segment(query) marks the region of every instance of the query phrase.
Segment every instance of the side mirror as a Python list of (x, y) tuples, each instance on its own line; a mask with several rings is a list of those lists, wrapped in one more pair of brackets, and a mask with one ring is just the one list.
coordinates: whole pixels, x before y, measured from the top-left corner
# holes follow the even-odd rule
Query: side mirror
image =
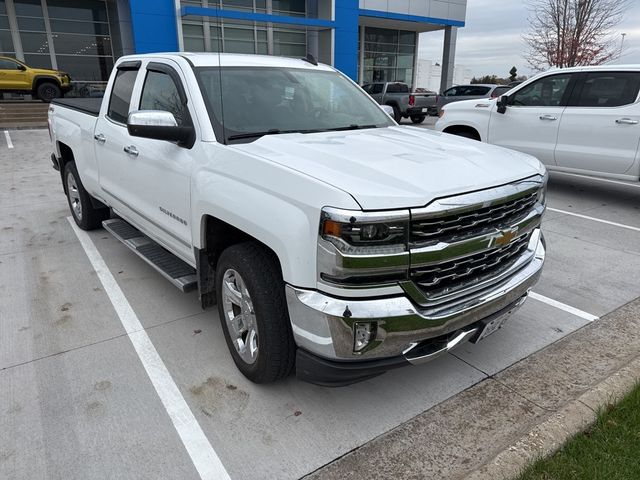
[(505, 114), (507, 109), (509, 99), (509, 95), (503, 95), (498, 98), (497, 103), (497, 112), (501, 114)]
[(195, 133), (193, 127), (189, 126), (178, 126), (175, 118), (173, 114), (165, 111), (147, 110), (138, 110), (130, 113), (127, 120), (127, 127), (128, 133), (133, 136), (160, 140), (173, 141), (177, 142), (181, 146), (185, 146), (189, 148), (193, 145)]
[(390, 117), (394, 118), (394, 108), (388, 105), (382, 105), (381, 107)]
[(20, 64), (17, 64), (17, 69), (20, 71), (26, 71), (27, 69), (24, 65)]

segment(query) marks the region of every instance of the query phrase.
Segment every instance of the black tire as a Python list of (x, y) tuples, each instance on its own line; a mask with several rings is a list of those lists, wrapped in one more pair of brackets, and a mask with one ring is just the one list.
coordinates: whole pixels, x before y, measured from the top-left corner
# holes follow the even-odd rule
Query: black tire
[(423, 123), (426, 118), (426, 116), (424, 115), (414, 115), (410, 117), (413, 124), (419, 124)]
[[(257, 242), (246, 242), (231, 246), (222, 253), (216, 267), (216, 292), (219, 315), (226, 342), (237, 368), (251, 381), (259, 384), (272, 382), (290, 376), (294, 365), (296, 348), (292, 333), (285, 295), (285, 289), (279, 264), (273, 253)], [(245, 361), (240, 354), (232, 338), (227, 313), (229, 304), (225, 305), (225, 297), (223, 281), (229, 281), (228, 272), (234, 272), (240, 275), (250, 298), (254, 313), (253, 320), (257, 326), (257, 354), (253, 363)], [(229, 315), (237, 314), (234, 309)], [(234, 338), (239, 338), (233, 331)]]
[(393, 108), (393, 116), (394, 120), (398, 123), (400, 123), (403, 117), (402, 118), (402, 113), (399, 108), (395, 105), (387, 104)]
[(72, 216), (76, 224), (83, 230), (93, 230), (102, 226), (102, 222), (110, 217), (110, 210), (107, 208), (95, 208), (92, 203), (91, 197), (84, 188), (81, 182), (74, 162), (67, 162), (64, 171), (63, 180), (69, 206)]
[(36, 90), (36, 94), (38, 98), (46, 103), (51, 102), (54, 98), (58, 98), (62, 96), (62, 92), (59, 86), (53, 82), (46, 81), (39, 84)]

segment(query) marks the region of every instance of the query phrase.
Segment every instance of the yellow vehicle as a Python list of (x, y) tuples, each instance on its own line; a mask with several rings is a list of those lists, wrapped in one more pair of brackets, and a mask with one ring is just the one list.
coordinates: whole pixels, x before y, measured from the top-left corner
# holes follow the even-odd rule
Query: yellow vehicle
[(57, 70), (32, 68), (13, 58), (0, 56), (0, 93), (7, 92), (31, 94), (45, 102), (49, 102), (54, 98), (62, 97), (65, 93), (71, 89), (71, 80), (68, 74)]

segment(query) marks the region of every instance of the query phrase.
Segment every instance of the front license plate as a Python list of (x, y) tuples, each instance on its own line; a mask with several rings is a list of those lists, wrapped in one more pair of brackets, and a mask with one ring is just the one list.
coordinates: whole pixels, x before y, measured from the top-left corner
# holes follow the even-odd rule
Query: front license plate
[(428, 112), (428, 108), (422, 108), (422, 113), (426, 113)]
[(506, 322), (511, 315), (507, 314), (496, 318), (492, 320), (485, 324), (483, 329), (481, 333), (477, 338), (476, 342), (480, 341), (499, 330)]

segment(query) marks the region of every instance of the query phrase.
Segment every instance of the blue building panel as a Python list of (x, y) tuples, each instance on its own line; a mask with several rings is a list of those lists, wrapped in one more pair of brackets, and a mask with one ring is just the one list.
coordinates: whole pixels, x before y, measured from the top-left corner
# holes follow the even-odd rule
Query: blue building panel
[(130, 6), (134, 45), (136, 53), (146, 53), (179, 51), (175, 4), (173, 0), (130, 0)]
[(359, 0), (340, 0), (335, 2), (335, 16), (336, 22), (334, 44), (334, 67), (353, 79), (357, 81), (358, 73), (358, 53), (359, 31)]

